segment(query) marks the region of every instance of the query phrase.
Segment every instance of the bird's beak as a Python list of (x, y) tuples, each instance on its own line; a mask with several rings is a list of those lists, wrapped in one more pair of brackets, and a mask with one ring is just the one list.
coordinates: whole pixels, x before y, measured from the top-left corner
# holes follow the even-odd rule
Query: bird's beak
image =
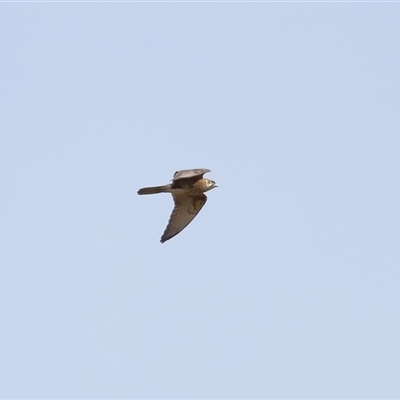
[(214, 187), (219, 187), (217, 183), (216, 184), (215, 182)]

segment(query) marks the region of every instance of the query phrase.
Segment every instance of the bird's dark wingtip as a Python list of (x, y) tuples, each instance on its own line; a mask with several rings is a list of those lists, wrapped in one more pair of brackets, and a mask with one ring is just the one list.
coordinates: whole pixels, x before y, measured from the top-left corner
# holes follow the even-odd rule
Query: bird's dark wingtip
[(166, 242), (169, 238), (165, 238), (163, 235), (160, 239), (160, 243), (162, 244)]

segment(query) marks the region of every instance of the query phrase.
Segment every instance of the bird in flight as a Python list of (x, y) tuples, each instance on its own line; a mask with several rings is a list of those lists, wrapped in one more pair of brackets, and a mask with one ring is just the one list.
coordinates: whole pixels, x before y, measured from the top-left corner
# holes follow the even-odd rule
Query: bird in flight
[(218, 186), (214, 181), (202, 177), (204, 174), (211, 171), (208, 169), (191, 169), (189, 170), (182, 170), (175, 172), (171, 183), (161, 186), (140, 188), (138, 192), (139, 195), (144, 195), (162, 193), (171, 193), (174, 201), (174, 208), (170, 217), (169, 221), (160, 241), (163, 243), (180, 233), (195, 217), (199, 212), (207, 201), (207, 197), (204, 193)]

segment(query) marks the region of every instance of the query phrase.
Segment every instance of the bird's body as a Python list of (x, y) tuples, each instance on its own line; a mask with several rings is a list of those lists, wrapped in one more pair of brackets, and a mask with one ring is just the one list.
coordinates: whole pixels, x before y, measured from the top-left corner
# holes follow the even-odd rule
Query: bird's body
[(207, 197), (204, 193), (218, 186), (215, 182), (211, 180), (203, 178), (204, 174), (211, 171), (207, 169), (193, 169), (191, 170), (183, 170), (175, 172), (172, 183), (167, 185), (143, 188), (138, 191), (139, 195), (163, 193), (170, 193), (172, 194), (175, 205), (167, 226), (161, 238), (162, 243), (170, 239), (182, 231), (195, 217), (207, 201)]

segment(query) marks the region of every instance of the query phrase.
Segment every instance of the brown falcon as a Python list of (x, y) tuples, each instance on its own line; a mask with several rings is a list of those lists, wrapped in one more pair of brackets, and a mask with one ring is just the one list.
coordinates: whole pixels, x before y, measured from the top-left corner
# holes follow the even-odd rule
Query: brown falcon
[(143, 195), (161, 193), (171, 193), (174, 201), (174, 207), (167, 226), (160, 240), (162, 244), (179, 233), (192, 221), (202, 208), (208, 199), (204, 193), (218, 186), (214, 181), (203, 178), (204, 174), (211, 171), (207, 169), (191, 169), (189, 170), (183, 170), (175, 172), (171, 183), (163, 186), (149, 187), (143, 188), (138, 191), (138, 195)]

